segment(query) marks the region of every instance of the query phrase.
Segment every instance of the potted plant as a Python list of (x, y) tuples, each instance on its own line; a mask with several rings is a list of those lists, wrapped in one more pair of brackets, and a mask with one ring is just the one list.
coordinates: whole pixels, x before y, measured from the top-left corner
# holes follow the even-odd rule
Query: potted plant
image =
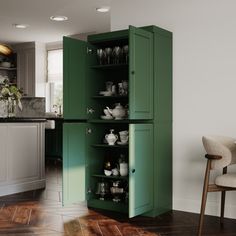
[(4, 101), (7, 111), (7, 116), (10, 117), (15, 117), (16, 113), (16, 105), (18, 105), (19, 109), (22, 110), (21, 98), (23, 93), (23, 92), (14, 85), (10, 84), (8, 79), (5, 79), (1, 85), (0, 83), (0, 101)]

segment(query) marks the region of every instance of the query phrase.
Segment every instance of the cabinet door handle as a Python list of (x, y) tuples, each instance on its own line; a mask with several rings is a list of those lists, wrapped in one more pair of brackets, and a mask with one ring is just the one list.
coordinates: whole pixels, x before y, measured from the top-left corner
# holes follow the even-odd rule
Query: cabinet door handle
[(133, 170), (130, 172), (135, 173), (135, 169), (131, 169)]
[(135, 73), (135, 71), (131, 71), (131, 74), (134, 75)]

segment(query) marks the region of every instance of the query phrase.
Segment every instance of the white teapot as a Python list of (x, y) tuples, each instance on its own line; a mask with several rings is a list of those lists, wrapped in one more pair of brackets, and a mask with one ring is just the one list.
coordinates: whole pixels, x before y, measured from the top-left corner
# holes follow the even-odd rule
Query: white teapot
[(117, 103), (114, 109), (110, 109), (109, 107), (106, 107), (109, 112), (114, 118), (118, 120), (119, 119), (123, 119), (126, 115), (126, 109), (119, 103)]
[(114, 129), (111, 129), (110, 132), (110, 134), (106, 134), (105, 136), (106, 142), (107, 140), (108, 145), (115, 145), (115, 143), (118, 139), (118, 136), (114, 134), (113, 135)]

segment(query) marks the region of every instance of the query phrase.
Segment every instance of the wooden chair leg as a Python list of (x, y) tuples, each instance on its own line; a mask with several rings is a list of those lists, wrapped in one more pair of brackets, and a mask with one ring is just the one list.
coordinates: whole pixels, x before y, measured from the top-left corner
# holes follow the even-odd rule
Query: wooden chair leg
[(201, 209), (200, 214), (199, 224), (198, 229), (198, 234), (196, 235), (201, 236), (202, 233), (203, 221), (205, 210), (207, 198), (208, 189), (209, 181), (210, 172), (211, 160), (208, 160), (207, 163), (207, 167), (206, 167), (204, 183), (202, 197)]
[(223, 224), (224, 217), (225, 203), (225, 199), (226, 191), (222, 191), (221, 196), (221, 210), (220, 223)]
[[(226, 191), (222, 191), (221, 198), (221, 212), (220, 219), (220, 223), (223, 224), (224, 216), (225, 205), (225, 201)], [(227, 172), (227, 167), (224, 167), (223, 170), (223, 174), (226, 174)]]

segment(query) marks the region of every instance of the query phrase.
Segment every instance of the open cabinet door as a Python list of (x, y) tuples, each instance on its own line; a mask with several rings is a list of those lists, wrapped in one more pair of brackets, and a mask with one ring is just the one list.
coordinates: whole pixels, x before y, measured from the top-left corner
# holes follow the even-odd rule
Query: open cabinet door
[(153, 49), (153, 33), (131, 26), (129, 28), (129, 79), (130, 77), (129, 84), (130, 87), (129, 92), (129, 119), (153, 119)]
[(67, 37), (63, 37), (63, 115), (64, 119), (78, 119), (83, 120), (87, 119), (87, 106), (86, 87), (87, 67), (88, 69), (87, 60), (87, 42)]
[(153, 169), (154, 171), (153, 162), (153, 124), (130, 124), (129, 133), (130, 140), (129, 141), (130, 148), (129, 151), (129, 216), (130, 218), (152, 210), (153, 206)]
[(64, 123), (63, 126), (63, 205), (66, 205), (86, 200), (86, 133), (87, 123)]

